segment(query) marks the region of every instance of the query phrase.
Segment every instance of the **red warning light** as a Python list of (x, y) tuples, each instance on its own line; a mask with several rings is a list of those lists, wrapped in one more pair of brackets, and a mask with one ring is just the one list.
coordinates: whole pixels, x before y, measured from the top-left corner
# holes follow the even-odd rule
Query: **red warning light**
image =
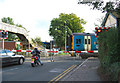
[(106, 29), (105, 31), (107, 31)]

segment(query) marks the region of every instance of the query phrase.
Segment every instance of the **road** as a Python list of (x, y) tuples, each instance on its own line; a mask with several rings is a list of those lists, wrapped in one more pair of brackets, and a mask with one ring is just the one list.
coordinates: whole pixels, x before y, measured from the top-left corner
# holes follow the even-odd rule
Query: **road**
[[(57, 80), (59, 81), (61, 79), (66, 75), (76, 68), (79, 65), (84, 61), (84, 59), (80, 59), (69, 56), (58, 56), (54, 57), (54, 62), (52, 62), (51, 63), (50, 58), (45, 58), (40, 60), (45, 64), (43, 66), (31, 67), (30, 60), (31, 59), (26, 59), (25, 63), (22, 65), (14, 65), (6, 67), (5, 66), (2, 70), (2, 81), (45, 81), (47, 82)], [(61, 74), (60, 78), (59, 79), (55, 79), (55, 77), (59, 76)], [(62, 74), (60, 73), (64, 73)]]

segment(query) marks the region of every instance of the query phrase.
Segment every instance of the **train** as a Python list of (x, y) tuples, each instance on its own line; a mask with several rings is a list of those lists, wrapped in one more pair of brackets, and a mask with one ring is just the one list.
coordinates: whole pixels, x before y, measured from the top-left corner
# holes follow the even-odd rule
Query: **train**
[(96, 38), (94, 33), (71, 33), (73, 34), (69, 36), (71, 37), (68, 38), (69, 43), (68, 41), (68, 49), (66, 50), (73, 51), (89, 51), (98, 50), (98, 43), (97, 38)]

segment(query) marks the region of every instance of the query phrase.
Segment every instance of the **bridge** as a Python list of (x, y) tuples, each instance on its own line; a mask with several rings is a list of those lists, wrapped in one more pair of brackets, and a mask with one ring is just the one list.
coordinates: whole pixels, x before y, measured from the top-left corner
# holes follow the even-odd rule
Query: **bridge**
[(6, 23), (0, 22), (0, 30), (6, 30), (10, 33), (15, 34), (18, 36), (21, 41), (23, 45), (23, 46), (27, 46), (28, 48), (29, 49), (31, 48), (29, 47), (33, 47), (31, 39), (28, 34), (28, 31), (25, 29), (21, 27), (16, 27), (18, 26), (8, 24)]

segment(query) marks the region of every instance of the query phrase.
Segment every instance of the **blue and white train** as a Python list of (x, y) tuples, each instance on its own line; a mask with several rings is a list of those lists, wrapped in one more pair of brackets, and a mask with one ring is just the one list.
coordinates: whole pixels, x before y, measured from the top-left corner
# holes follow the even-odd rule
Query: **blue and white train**
[(89, 51), (98, 50), (98, 47), (97, 38), (96, 38), (94, 33), (74, 33), (69, 37), (68, 42), (69, 40), (68, 47), (69, 47), (68, 50), (71, 51)]

